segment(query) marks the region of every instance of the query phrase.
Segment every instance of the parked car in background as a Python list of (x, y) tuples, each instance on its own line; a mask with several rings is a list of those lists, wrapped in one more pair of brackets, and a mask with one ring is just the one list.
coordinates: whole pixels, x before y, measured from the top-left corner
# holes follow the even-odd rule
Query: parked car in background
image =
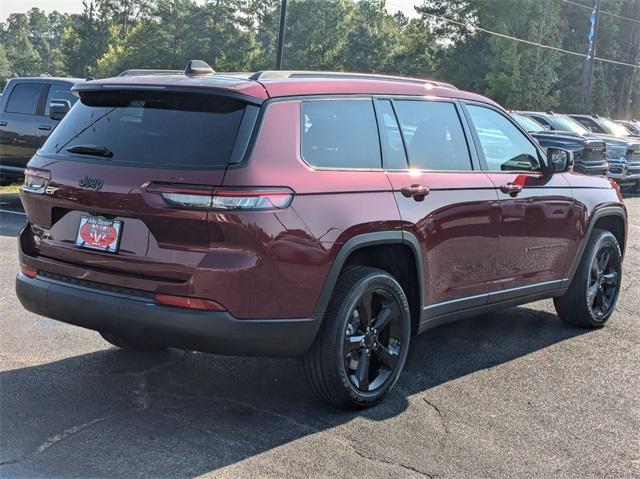
[(596, 134), (605, 134), (614, 136), (620, 138), (625, 138), (629, 137), (629, 132), (625, 127), (610, 119), (596, 115), (570, 114), (569, 116), (578, 122), (588, 130)]
[(557, 148), (543, 149), (499, 105), (485, 97), (426, 80), (358, 74), (315, 72), (269, 72), (216, 74), (201, 61), (196, 74), (122, 77), (85, 82), (74, 87), (81, 99), (29, 163), (21, 196), (29, 220), (18, 239), (21, 270), (16, 279), (16, 294), (25, 308), (37, 314), (97, 331), (113, 346), (149, 352), (169, 347), (237, 355), (301, 356), (303, 374), (318, 398), (345, 408), (363, 408), (381, 401), (397, 382), (414, 335), (447, 322), (552, 297), (561, 320), (587, 328), (602, 328), (613, 313), (620, 288), (628, 219), (619, 189), (605, 178), (572, 173), (570, 152)]
[(545, 128), (542, 124), (531, 118), (522, 114), (513, 111), (511, 115), (545, 150), (549, 148), (560, 148), (568, 150), (573, 153), (574, 163), (574, 171), (585, 174), (599, 176), (606, 175), (608, 170), (608, 164), (606, 160), (606, 145), (603, 140), (595, 138), (587, 138), (571, 132), (562, 132)]
[(606, 133), (593, 133), (570, 115), (559, 114), (552, 112), (535, 112), (525, 111), (520, 113), (537, 121), (545, 127), (552, 131), (572, 132), (585, 138), (591, 138), (604, 141), (606, 145), (606, 158), (609, 166), (607, 175), (622, 185), (638, 185), (640, 181), (640, 142), (631, 138), (622, 138)]
[(64, 115), (76, 101), (77, 97), (71, 93), (71, 87), (82, 79), (39, 77), (19, 78), (10, 78), (0, 98), (0, 181), (13, 181), (21, 179), (26, 165), (35, 152), (45, 141)]
[(639, 122), (627, 121), (620, 120), (615, 122), (619, 124), (626, 128), (629, 132), (629, 134), (635, 138), (640, 138), (640, 124)]

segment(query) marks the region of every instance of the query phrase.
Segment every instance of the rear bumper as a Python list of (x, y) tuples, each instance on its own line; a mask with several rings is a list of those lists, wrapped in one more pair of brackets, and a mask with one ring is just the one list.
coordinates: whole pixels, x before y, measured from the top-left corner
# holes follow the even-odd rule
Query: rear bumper
[(16, 278), (16, 293), (23, 306), (31, 312), (56, 320), (93, 330), (111, 332), (131, 339), (144, 338), (172, 347), (183, 349), (222, 354), (249, 356), (270, 356), (289, 357), (302, 355), (311, 345), (321, 324), (321, 317), (297, 319), (237, 319), (227, 312), (196, 311), (159, 305), (146, 297), (110, 292), (67, 283), (40, 276), (31, 278), (19, 273)]

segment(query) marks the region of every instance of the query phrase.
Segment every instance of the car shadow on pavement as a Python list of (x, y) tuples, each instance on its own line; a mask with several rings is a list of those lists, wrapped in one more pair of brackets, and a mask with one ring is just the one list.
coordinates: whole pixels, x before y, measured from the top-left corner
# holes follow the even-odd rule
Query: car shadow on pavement
[[(555, 315), (527, 308), (516, 308), (439, 327), (413, 339), (409, 358), (399, 383), (387, 399), (377, 407), (357, 412), (337, 410), (316, 400), (306, 387), (297, 360), (241, 358), (174, 351), (149, 355), (129, 353), (112, 348), (33, 367), (10, 370), (0, 374), (0, 477), (194, 477), (252, 457), (280, 446), (358, 419), (373, 429), (386, 419), (412, 421), (399, 415), (417, 401), (426, 408), (418, 414), (440, 414), (436, 405), (430, 403), (423, 393), (444, 383), (524, 356), (585, 332), (560, 322)], [(342, 437), (338, 442), (348, 447), (349, 439)], [(438, 435), (434, 421), (434, 439)]]

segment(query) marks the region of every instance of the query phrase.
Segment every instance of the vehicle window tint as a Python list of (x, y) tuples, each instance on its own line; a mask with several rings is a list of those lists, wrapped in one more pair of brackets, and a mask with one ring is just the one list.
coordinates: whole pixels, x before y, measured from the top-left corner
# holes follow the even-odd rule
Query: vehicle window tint
[(537, 150), (530, 140), (510, 121), (503, 115), (489, 108), (473, 105), (468, 105), (468, 110), (481, 144), (489, 171), (540, 171), (540, 164)]
[(52, 84), (49, 88), (48, 94), (45, 105), (45, 110), (44, 115), (47, 116), (49, 115), (49, 107), (52, 100), (65, 100), (69, 101), (72, 107), (79, 98), (72, 94), (70, 90), (71, 86), (63, 84)]
[(572, 117), (576, 120), (591, 132), (602, 133), (606, 133), (606, 131), (602, 128), (594, 121), (590, 119), (582, 117)]
[(538, 122), (544, 126), (548, 127), (550, 129), (554, 129), (552, 125), (545, 119), (543, 117), (535, 116), (531, 116), (534, 120)]
[(392, 106), (390, 100), (378, 100), (377, 103), (379, 116), (378, 117), (385, 154), (384, 163), (385, 168), (394, 169), (406, 169), (408, 166), (399, 126)]
[[(206, 94), (132, 91), (128, 92), (109, 92), (85, 93), (81, 101), (76, 104), (54, 130), (40, 150), (42, 154), (60, 155), (79, 161), (105, 161), (154, 168), (209, 168), (224, 167), (229, 160), (246, 105), (239, 101)], [(100, 157), (100, 154), (69, 152), (73, 145), (107, 150), (113, 153), (110, 158)]]
[(454, 104), (448, 102), (402, 100), (394, 102), (407, 150), (410, 168), (447, 171), (452, 170), (463, 171), (472, 169), (470, 156), (461, 123)]
[(22, 83), (15, 86), (12, 91), (7, 104), (6, 112), (10, 113), (35, 114), (39, 103), (42, 91), (45, 85), (38, 83)]
[(328, 100), (308, 101), (302, 102), (302, 155), (306, 162), (316, 167), (337, 168), (381, 168), (380, 144), (373, 105), (371, 100)]

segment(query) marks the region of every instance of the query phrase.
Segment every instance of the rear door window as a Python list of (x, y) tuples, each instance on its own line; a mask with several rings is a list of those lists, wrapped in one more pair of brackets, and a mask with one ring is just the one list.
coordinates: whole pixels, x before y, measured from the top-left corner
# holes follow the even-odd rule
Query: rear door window
[(46, 86), (45, 84), (37, 83), (22, 83), (15, 86), (11, 92), (6, 108), (6, 113), (12, 113), (36, 115), (43, 91)]
[(454, 104), (450, 102), (446, 102), (415, 100), (396, 100), (394, 105), (398, 118), (406, 147), (410, 168), (444, 171), (465, 171), (472, 170), (471, 158), (461, 122)]
[[(105, 161), (141, 166), (167, 168), (213, 168), (226, 167), (230, 157), (244, 112), (246, 103), (217, 95), (168, 92), (135, 92), (84, 93), (82, 101), (77, 103), (53, 132), (40, 150), (41, 154), (58, 155), (81, 161)], [(109, 151), (110, 155), (102, 154)]]
[(372, 99), (351, 99), (349, 100), (311, 100), (302, 102), (302, 155), (304, 160), (314, 167), (327, 168), (370, 169), (381, 169), (381, 163), (380, 144)]

